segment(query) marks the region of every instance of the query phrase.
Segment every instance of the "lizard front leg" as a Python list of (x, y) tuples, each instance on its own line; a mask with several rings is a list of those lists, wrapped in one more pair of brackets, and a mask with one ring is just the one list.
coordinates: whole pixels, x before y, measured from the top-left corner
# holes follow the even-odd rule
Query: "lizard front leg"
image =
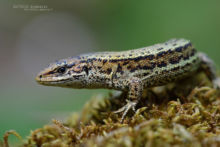
[(199, 59), (200, 57), (201, 63), (201, 69), (204, 70), (209, 79), (211, 80), (214, 86), (215, 87), (213, 88), (220, 89), (220, 78), (218, 77), (217, 76), (216, 69), (214, 63), (206, 54), (199, 52), (198, 55)]
[(142, 95), (143, 90), (143, 86), (142, 82), (139, 78), (135, 77), (133, 77), (131, 78), (127, 80), (126, 80), (128, 87), (129, 91), (128, 92), (128, 99), (126, 99), (127, 104), (118, 110), (113, 113), (118, 113), (123, 112), (122, 119), (121, 117), (121, 122), (123, 122), (123, 119), (124, 121), (126, 115), (131, 108), (135, 113), (135, 107), (137, 104)]

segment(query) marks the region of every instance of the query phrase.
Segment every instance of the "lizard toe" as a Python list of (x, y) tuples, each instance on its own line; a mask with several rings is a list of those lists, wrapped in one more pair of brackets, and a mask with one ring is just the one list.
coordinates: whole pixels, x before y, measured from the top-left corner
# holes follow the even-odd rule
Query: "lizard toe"
[(135, 100), (135, 102), (133, 101), (126, 100), (127, 102), (127, 104), (118, 110), (113, 112), (115, 113), (119, 113), (123, 112), (123, 114), (120, 122), (123, 123), (123, 122), (125, 118), (125, 117), (130, 109), (131, 109), (135, 112), (136, 112), (135, 107), (137, 103)]

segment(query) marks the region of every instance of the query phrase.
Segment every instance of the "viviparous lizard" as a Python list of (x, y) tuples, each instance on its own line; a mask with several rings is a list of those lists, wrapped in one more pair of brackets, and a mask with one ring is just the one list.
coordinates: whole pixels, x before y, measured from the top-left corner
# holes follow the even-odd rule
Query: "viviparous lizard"
[(123, 112), (122, 122), (128, 111), (132, 108), (135, 112), (135, 107), (142, 95), (143, 89), (162, 85), (179, 80), (191, 75), (199, 70), (204, 70), (209, 78), (213, 83), (215, 88), (220, 88), (220, 81), (217, 77), (215, 68), (212, 60), (203, 53), (197, 51), (189, 40), (181, 39), (172, 39), (164, 43), (157, 44), (150, 46), (126, 51), (116, 52), (99, 52), (80, 55), (56, 61), (50, 65), (37, 75), (36, 81), (43, 85), (73, 88), (104, 88), (120, 90), (128, 93), (127, 104), (117, 111), (115, 111), (116, 113)]

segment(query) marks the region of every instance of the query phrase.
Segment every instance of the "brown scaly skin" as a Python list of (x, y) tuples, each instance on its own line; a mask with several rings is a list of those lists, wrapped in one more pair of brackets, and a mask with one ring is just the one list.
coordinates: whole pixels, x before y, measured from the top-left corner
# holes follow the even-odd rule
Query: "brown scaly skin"
[(128, 92), (128, 97), (127, 104), (115, 113), (123, 112), (122, 121), (127, 113), (131, 108), (135, 111), (135, 107), (142, 94), (143, 89), (167, 84), (191, 75), (200, 69), (205, 70), (210, 79), (212, 80), (216, 88), (220, 87), (219, 80), (217, 77), (212, 60), (202, 53), (198, 53), (189, 40), (182, 39), (173, 39), (163, 43), (151, 46), (127, 51), (117, 52), (102, 52), (86, 54), (56, 61), (56, 62), (49, 65), (49, 66), (37, 75), (36, 81), (43, 85), (76, 88), (103, 88), (114, 89)]

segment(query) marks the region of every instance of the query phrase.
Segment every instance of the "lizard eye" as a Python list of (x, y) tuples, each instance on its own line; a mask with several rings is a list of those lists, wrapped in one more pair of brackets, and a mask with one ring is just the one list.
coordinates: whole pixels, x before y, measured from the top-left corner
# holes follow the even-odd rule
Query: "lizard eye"
[(57, 72), (59, 73), (63, 73), (67, 70), (66, 69), (65, 67), (61, 67), (57, 69)]

